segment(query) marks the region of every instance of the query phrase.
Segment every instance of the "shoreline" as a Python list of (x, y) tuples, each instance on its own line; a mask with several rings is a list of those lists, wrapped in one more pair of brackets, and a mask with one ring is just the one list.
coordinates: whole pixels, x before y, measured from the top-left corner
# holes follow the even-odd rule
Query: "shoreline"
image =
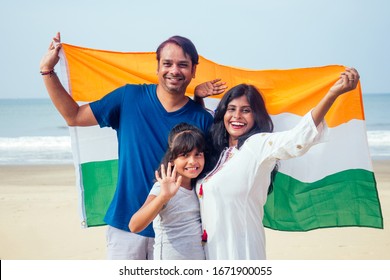
[[(0, 259), (5, 260), (102, 260), (106, 259), (106, 253), (105, 226), (83, 229), (81, 225), (79, 215), (78, 191), (76, 187), (74, 168), (73, 164), (68, 164), (56, 165), (0, 165), (0, 215), (1, 219), (0, 240)], [(390, 183), (390, 160), (379, 160), (374, 159), (373, 164), (384, 221), (384, 229), (378, 229), (358, 227), (345, 227), (313, 230), (308, 232), (283, 232), (266, 229), (267, 256), (268, 260), (370, 260), (377, 259), (390, 260)]]

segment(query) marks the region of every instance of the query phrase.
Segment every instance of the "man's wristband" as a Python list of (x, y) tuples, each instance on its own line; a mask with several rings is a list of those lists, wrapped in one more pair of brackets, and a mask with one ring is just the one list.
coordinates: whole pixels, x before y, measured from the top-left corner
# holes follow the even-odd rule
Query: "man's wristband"
[(54, 75), (56, 75), (56, 71), (55, 73), (54, 69), (47, 71), (40, 71), (40, 73), (42, 76), (49, 75), (51, 77)]

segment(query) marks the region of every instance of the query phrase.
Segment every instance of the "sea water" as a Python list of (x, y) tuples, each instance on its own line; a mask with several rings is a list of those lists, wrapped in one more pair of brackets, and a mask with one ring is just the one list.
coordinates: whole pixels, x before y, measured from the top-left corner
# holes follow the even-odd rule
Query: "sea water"
[(68, 127), (52, 103), (50, 99), (0, 99), (0, 165), (13, 164), (72, 164), (72, 158), (70, 136)]
[(367, 94), (363, 96), (363, 102), (366, 122), (367, 134), (371, 157), (375, 159), (390, 159), (390, 94)]
[[(49, 99), (0, 99), (0, 165), (35, 164), (72, 164), (71, 144), (68, 127)], [(383, 158), (390, 159), (390, 94), (363, 94), (368, 142), (372, 158)]]

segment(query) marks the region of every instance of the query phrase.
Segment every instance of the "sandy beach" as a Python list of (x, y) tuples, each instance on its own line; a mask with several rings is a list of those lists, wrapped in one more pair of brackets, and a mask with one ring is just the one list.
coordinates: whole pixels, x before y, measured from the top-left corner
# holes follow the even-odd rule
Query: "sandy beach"
[[(106, 258), (105, 237), (106, 227), (100, 227), (84, 229), (80, 226), (77, 191), (75, 184), (75, 174), (73, 165), (53, 165), (49, 166), (0, 166), (0, 216), (1, 220), (0, 239), (0, 259), (7, 260), (100, 260)], [(374, 165), (379, 195), (383, 213), (385, 226), (383, 230), (357, 227), (324, 229), (307, 232), (280, 232), (266, 229), (268, 260), (287, 260), (291, 259), (302, 260), (310, 259), (321, 260), (371, 260), (375, 259), (390, 260), (390, 161), (376, 160)]]

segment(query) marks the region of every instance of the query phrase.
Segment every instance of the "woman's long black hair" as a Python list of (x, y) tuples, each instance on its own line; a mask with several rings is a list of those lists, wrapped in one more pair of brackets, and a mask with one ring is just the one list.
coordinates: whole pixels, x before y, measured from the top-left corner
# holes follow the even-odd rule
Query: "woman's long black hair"
[[(237, 146), (238, 150), (246, 140), (251, 136), (258, 133), (267, 132), (273, 132), (274, 127), (271, 118), (268, 113), (261, 93), (255, 86), (247, 84), (239, 84), (225, 93), (218, 105), (215, 112), (213, 125), (208, 136), (208, 142), (212, 144), (210, 148), (211, 152), (207, 165), (207, 169), (211, 169), (216, 164), (219, 157), (223, 150), (227, 147), (229, 147), (229, 135), (226, 130), (224, 123), (224, 116), (227, 110), (228, 104), (234, 99), (244, 96), (246, 97), (253, 113), (254, 119), (254, 125), (249, 132), (239, 137)], [(269, 191), (272, 191), (272, 184), (274, 176), (277, 171), (277, 167), (276, 165), (271, 174), (271, 185)]]

